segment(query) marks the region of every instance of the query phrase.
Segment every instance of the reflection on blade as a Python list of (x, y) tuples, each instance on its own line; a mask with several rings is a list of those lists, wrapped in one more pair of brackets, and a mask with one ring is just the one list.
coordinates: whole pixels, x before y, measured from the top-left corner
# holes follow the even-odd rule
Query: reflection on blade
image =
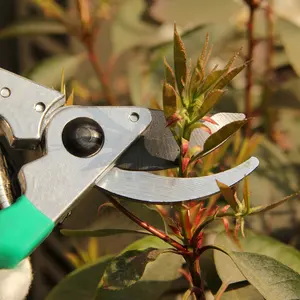
[[(176, 163), (179, 152), (179, 148), (174, 138), (172, 133), (168, 127), (166, 127), (166, 121), (163, 111), (157, 110), (150, 110), (152, 118), (152, 122), (146, 131), (142, 135), (142, 136), (131, 145), (119, 159), (116, 165), (119, 169), (142, 171), (150, 171), (166, 169), (177, 167)], [(222, 127), (234, 121), (245, 119), (245, 115), (240, 113), (219, 113), (212, 116), (211, 118), (219, 124), (217, 125), (208, 122), (204, 122), (205, 125), (210, 128), (211, 132), (213, 133), (217, 131)], [(191, 147), (195, 145), (203, 146), (206, 140), (210, 136), (207, 132), (200, 128), (194, 130), (191, 136), (190, 143)]]
[(219, 189), (216, 180), (217, 180), (229, 186), (232, 186), (240, 181), (246, 176), (248, 175), (258, 166), (259, 162), (257, 158), (253, 157), (238, 166), (223, 172), (213, 175), (195, 178), (183, 178), (165, 177), (145, 172), (125, 171), (115, 167), (105, 175), (105, 177), (96, 182), (96, 186), (114, 195), (129, 199), (155, 203), (169, 203), (186, 201), (191, 200), (199, 200), (207, 198), (219, 192)]

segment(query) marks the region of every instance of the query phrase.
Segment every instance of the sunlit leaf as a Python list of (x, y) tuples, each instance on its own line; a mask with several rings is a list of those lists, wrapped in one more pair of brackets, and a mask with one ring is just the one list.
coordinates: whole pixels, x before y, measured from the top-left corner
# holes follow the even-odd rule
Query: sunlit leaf
[(186, 53), (184, 45), (180, 37), (176, 28), (176, 25), (174, 25), (174, 63), (177, 86), (180, 95), (182, 95), (183, 89), (183, 84), (186, 80), (187, 71), (186, 62)]
[(234, 287), (239, 284), (232, 284), (228, 286), (228, 290), (224, 293), (222, 295), (220, 299), (221, 300), (243, 300), (247, 299), (252, 300), (265, 300), (265, 298), (258, 292), (256, 288), (249, 284), (248, 285), (245, 281), (245, 284), (240, 284), (241, 286)]
[(230, 60), (229, 60), (224, 69), (228, 71), (233, 65), (239, 55), (241, 51), (241, 48), (240, 51), (235, 53)]
[(84, 263), (79, 256), (73, 253), (66, 253), (65, 255), (67, 259), (71, 262), (74, 267), (77, 268), (81, 267)]
[(83, 237), (102, 237), (115, 235), (122, 234), (150, 234), (149, 232), (141, 230), (127, 229), (111, 229), (105, 228), (107, 229), (91, 230), (75, 230), (65, 229), (61, 230), (61, 233), (66, 236)]
[(204, 144), (204, 148), (202, 152), (199, 155), (200, 157), (203, 156), (219, 146), (224, 142), (230, 137), (244, 125), (247, 123), (247, 120), (241, 120), (239, 121), (235, 121), (228, 124), (222, 127), (217, 131), (207, 138), (207, 139)]
[(0, 31), (0, 39), (15, 37), (20, 36), (29, 36), (33, 35), (34, 36), (50, 34), (65, 34), (66, 30), (64, 26), (59, 23), (54, 21), (44, 20), (27, 20), (25, 21), (16, 23), (9, 26), (1, 30)]
[(39, 6), (46, 16), (51, 17), (62, 19), (64, 18), (65, 14), (63, 7), (60, 5), (54, 0), (31, 0), (31, 2), (32, 2), (38, 6)]
[(168, 83), (164, 83), (163, 88), (163, 107), (166, 118), (168, 118), (176, 112), (177, 108), (177, 97), (176, 92), (173, 87), (169, 84)]
[(227, 71), (223, 70), (215, 70), (211, 72), (207, 77), (197, 93), (200, 94), (207, 92), (211, 87), (217, 83), (224, 74)]
[(98, 240), (95, 238), (90, 238), (88, 244), (87, 250), (89, 257), (91, 261), (96, 261), (99, 257), (99, 247)]
[(229, 255), (233, 261), (249, 282), (268, 300), (275, 300), (290, 299), (288, 300), (300, 299), (300, 274), (276, 260), (270, 257), (256, 253), (244, 252), (229, 252)]
[(223, 183), (216, 180), (221, 193), (226, 201), (235, 212), (237, 212), (239, 207), (237, 202), (233, 191), (230, 187)]
[[(294, 248), (265, 235), (257, 234), (249, 230), (245, 230), (245, 239), (239, 234), (238, 243), (236, 243), (232, 236), (231, 239), (225, 231), (218, 234), (214, 244), (227, 250), (238, 251), (244, 251), (269, 256), (288, 266), (296, 272), (300, 273), (300, 252)], [(244, 281), (245, 279), (244, 275), (238, 270), (229, 257), (219, 251), (214, 251), (214, 258), (216, 267), (218, 274), (222, 281), (226, 281), (229, 277), (232, 282)]]
[(175, 83), (176, 85), (176, 81), (173, 69), (171, 67), (168, 63), (166, 59), (167, 58), (164, 58), (165, 74), (165, 81), (169, 84), (175, 89), (176, 88)]
[(244, 65), (235, 68), (230, 71), (224, 76), (222, 78), (214, 87), (216, 89), (221, 89), (223, 88), (235, 77), (246, 67), (245, 63)]
[(276, 24), (280, 35), (280, 38), (285, 48), (285, 50), (289, 59), (291, 63), (291, 64), (298, 75), (299, 77), (300, 73), (300, 63), (299, 56), (300, 46), (298, 42), (298, 38), (300, 33), (300, 28), (292, 23), (290, 21), (279, 18)]
[(25, 76), (34, 81), (42, 85), (53, 88), (59, 88), (61, 83), (61, 74), (63, 69), (66, 82), (74, 76), (77, 70), (80, 65), (84, 60), (86, 58), (85, 54), (80, 54), (78, 55), (60, 55), (49, 58), (36, 65), (29, 73), (25, 74)]
[(184, 294), (182, 297), (182, 300), (187, 300), (192, 299), (190, 298), (192, 294), (192, 290), (190, 289), (188, 289)]
[(65, 106), (70, 106), (74, 104), (74, 89), (73, 89), (66, 102)]
[(209, 93), (208, 94), (205, 98), (203, 103), (198, 111), (196, 112), (199, 117), (201, 117), (207, 114), (211, 109), (215, 107), (221, 98), (225, 91), (224, 90), (216, 89), (218, 90), (214, 90)]

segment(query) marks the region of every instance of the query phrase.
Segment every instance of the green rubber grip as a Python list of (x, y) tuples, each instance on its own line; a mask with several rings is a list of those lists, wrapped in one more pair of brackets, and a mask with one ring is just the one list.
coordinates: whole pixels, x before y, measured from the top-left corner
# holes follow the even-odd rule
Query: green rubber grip
[(37, 209), (27, 198), (27, 197), (23, 195), (16, 200), (16, 202), (9, 207), (2, 210), (0, 210), (0, 269), (5, 269), (14, 268), (20, 262), (34, 251), (51, 232), (54, 227), (54, 222)]

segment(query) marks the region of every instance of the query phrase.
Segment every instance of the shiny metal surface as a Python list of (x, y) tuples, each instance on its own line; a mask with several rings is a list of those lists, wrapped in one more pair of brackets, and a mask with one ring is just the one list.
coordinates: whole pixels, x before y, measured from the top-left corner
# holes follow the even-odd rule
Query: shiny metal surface
[(0, 209), (4, 209), (8, 207), (12, 204), (13, 199), (12, 195), (11, 188), (10, 180), (8, 175), (7, 166), (4, 154), (3, 155), (2, 150), (0, 147)]
[(131, 171), (122, 170), (116, 167), (110, 170), (104, 177), (99, 179), (96, 183), (98, 187), (110, 193), (124, 198), (146, 202), (159, 203), (171, 203), (192, 200), (198, 200), (205, 199), (219, 192), (219, 189), (216, 183), (216, 180), (220, 181), (229, 186), (232, 186), (242, 180), (245, 176), (250, 174), (259, 164), (257, 158), (253, 157), (236, 167), (220, 173), (208, 176), (193, 178), (183, 178), (165, 177), (145, 172)]
[[(172, 133), (168, 127), (166, 127), (166, 121), (163, 111), (157, 110), (150, 110), (152, 118), (152, 122), (146, 131), (142, 134), (138, 140), (133, 143), (119, 159), (116, 165), (121, 169), (127, 170), (144, 171), (148, 171), (159, 170), (177, 167), (176, 160), (179, 153), (179, 148), (174, 138)], [(205, 121), (204, 124), (209, 127), (212, 133), (216, 132), (222, 127), (234, 121), (245, 119), (245, 115), (241, 113), (218, 113), (210, 117), (219, 124), (215, 125), (209, 122)], [(199, 145), (202, 147), (209, 136), (209, 133), (200, 128), (201, 129), (195, 129), (192, 133), (190, 141), (190, 146)]]
[[(23, 187), (25, 196), (42, 212), (55, 222), (59, 222), (69, 211), (83, 193), (87, 191), (94, 186), (97, 178), (101, 177), (114, 166), (114, 162), (118, 157), (148, 126), (151, 121), (151, 115), (148, 109), (132, 107), (89, 107), (72, 106), (59, 109), (50, 121), (45, 131), (46, 149), (46, 155), (41, 158), (26, 165), (22, 169), (20, 178), (24, 183)], [(84, 158), (77, 157), (69, 153), (64, 147), (62, 139), (62, 132), (67, 123), (77, 118), (89, 118), (99, 123), (104, 132), (104, 143), (102, 149), (93, 156)], [(130, 117), (134, 113), (140, 117), (133, 122)]]
[[(64, 105), (65, 101), (64, 95), (54, 90), (39, 85), (27, 79), (0, 68), (0, 107), (1, 127), (8, 139), (9, 143), (17, 147), (33, 147), (42, 136), (42, 132), (51, 112), (58, 107)], [(41, 111), (40, 109), (36, 110), (36, 106), (38, 103), (38, 107), (44, 105), (45, 109)]]

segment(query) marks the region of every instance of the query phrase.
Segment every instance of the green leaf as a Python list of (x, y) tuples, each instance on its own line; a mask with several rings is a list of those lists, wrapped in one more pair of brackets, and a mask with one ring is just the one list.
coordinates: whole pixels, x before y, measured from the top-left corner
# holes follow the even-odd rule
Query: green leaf
[(109, 290), (120, 290), (126, 287), (128, 287), (136, 283), (142, 276), (148, 263), (155, 261), (159, 255), (166, 251), (163, 249), (150, 248), (143, 250), (133, 250), (127, 251), (116, 257), (110, 264), (106, 269), (99, 286)]
[[(245, 230), (245, 238), (239, 236), (239, 243), (240, 247), (229, 237), (225, 231), (218, 234), (214, 244), (225, 249), (236, 251), (243, 251), (265, 255), (273, 258), (286, 265), (300, 274), (300, 252), (294, 248), (278, 241), (277, 240), (267, 236), (257, 234), (249, 230)], [(218, 274), (222, 281), (227, 281), (228, 277), (233, 282), (245, 281), (245, 278), (228, 257), (224, 254), (218, 251), (214, 251), (214, 259)]]
[(199, 117), (200, 118), (207, 114), (210, 110), (216, 106), (219, 101), (221, 97), (225, 92), (224, 90), (216, 89), (218, 90), (214, 90), (208, 93), (204, 100), (204, 101), (198, 112), (195, 112)]
[(127, 229), (109, 229), (89, 230), (73, 230), (63, 229), (62, 228), (61, 233), (66, 236), (81, 237), (103, 237), (121, 234), (146, 234), (150, 235), (150, 233), (146, 231), (141, 230)]
[(218, 186), (221, 192), (221, 193), (226, 201), (235, 212), (237, 212), (239, 208), (233, 191), (230, 187), (223, 183), (217, 180), (216, 181)]
[(165, 74), (165, 81), (169, 84), (175, 89), (176, 88), (175, 83), (176, 79), (175, 81), (175, 76), (173, 71), (171, 67), (168, 63), (166, 59), (167, 58), (164, 58)]
[(190, 289), (188, 289), (184, 294), (182, 297), (182, 300), (189, 300), (192, 294), (192, 290)]
[(222, 127), (217, 131), (207, 138), (206, 142), (205, 140), (203, 151), (197, 155), (197, 158), (204, 156), (218, 147), (222, 144), (237, 131), (244, 125), (247, 123), (247, 120), (238, 120), (240, 121), (235, 121), (228, 124)]
[(299, 196), (299, 192), (288, 196), (280, 200), (269, 205), (260, 206), (252, 208), (250, 210), (251, 215), (252, 215), (265, 212), (273, 209), (284, 203), (294, 197)]
[[(135, 300), (140, 300), (142, 295), (142, 300), (150, 300), (159, 299), (170, 288), (173, 281), (181, 277), (180, 273), (178, 271), (181, 267), (183, 263), (183, 260), (181, 256), (169, 253), (165, 253), (160, 256), (155, 261), (148, 264), (140, 280), (139, 280), (134, 284), (121, 290), (107, 290), (100, 286), (99, 285), (95, 299), (98, 300), (106, 299), (113, 300), (126, 300), (130, 299)], [(169, 248), (169, 245), (154, 236), (148, 236), (137, 241), (128, 246), (122, 253), (126, 253), (127, 251), (144, 250), (150, 247), (161, 249), (165, 249)]]
[(224, 69), (228, 71), (229, 69), (230, 71), (230, 69), (236, 60), (240, 53), (242, 49), (240, 49), (240, 51), (235, 53), (230, 60), (229, 60)]
[(46, 20), (25, 20), (27, 21), (23, 21), (10, 25), (11, 26), (5, 28), (0, 31), (0, 39), (9, 38), (20, 36), (28, 36), (32, 35), (37, 36), (37, 35), (56, 34), (65, 34), (66, 30), (64, 26), (58, 22)]
[(101, 258), (95, 263), (86, 265), (83, 267), (72, 272), (61, 280), (57, 286), (50, 292), (46, 298), (46, 300), (89, 300), (93, 299), (94, 294), (96, 290), (101, 277), (104, 272), (106, 267), (112, 260), (112, 256), (106, 256)]
[(173, 87), (169, 84), (168, 83), (164, 83), (163, 88), (163, 105), (164, 113), (166, 117), (167, 118), (174, 114), (176, 112), (177, 108), (177, 99), (176, 92)]
[(63, 19), (67, 16), (65, 16), (65, 11), (63, 7), (60, 4), (53, 0), (31, 0), (31, 2), (32, 2), (38, 6), (44, 13), (47, 16), (56, 18)]
[(147, 8), (145, 1), (135, 0), (119, 1), (116, 13), (112, 21), (111, 30), (111, 36), (113, 56), (116, 57), (127, 51), (136, 47), (148, 47), (157, 45), (165, 41), (171, 41), (173, 32), (169, 28), (168, 24), (164, 24), (159, 27), (148, 22), (143, 21), (141, 17)]
[(300, 46), (298, 42), (299, 37), (300, 33), (300, 28), (292, 23), (288, 21), (281, 18), (278, 18), (277, 23), (276, 21), (277, 29), (278, 29), (281, 41), (283, 44), (286, 52), (291, 64), (298, 75), (299, 77), (300, 75), (300, 62), (299, 58)]
[(80, 65), (84, 60), (86, 58), (85, 54), (72, 55), (68, 55), (60, 55), (52, 57), (43, 61), (37, 65), (28, 73), (24, 75), (30, 79), (42, 85), (53, 88), (59, 88), (61, 83), (61, 78), (62, 70), (64, 70), (64, 77), (66, 82), (73, 76), (74, 76)]
[(180, 96), (182, 96), (182, 93), (184, 88), (183, 83), (187, 82), (186, 81), (187, 70), (186, 63), (186, 53), (184, 45), (177, 31), (176, 26), (175, 24), (174, 26), (174, 61), (175, 71), (177, 86)]
[(220, 300), (246, 300), (244, 299), (251, 300), (264, 300), (265, 298), (258, 292), (256, 288), (249, 284), (245, 286), (240, 287), (236, 287), (234, 286), (238, 284), (231, 284), (230, 286), (229, 284), (227, 291), (221, 296)]
[(243, 65), (235, 68), (230, 71), (224, 76), (222, 78), (214, 87), (216, 89), (221, 89), (223, 88), (235, 77), (246, 67), (246, 64)]
[(214, 85), (219, 81), (226, 71), (226, 70), (221, 69), (223, 70), (215, 70), (210, 73), (205, 80), (203, 84), (197, 92), (197, 96), (198, 95), (202, 94), (206, 92)]
[(248, 281), (268, 300), (283, 300), (281, 299), (291, 300), (300, 299), (300, 274), (283, 264), (274, 259), (267, 256), (255, 253), (243, 252), (229, 252), (228, 254), (233, 261)]

